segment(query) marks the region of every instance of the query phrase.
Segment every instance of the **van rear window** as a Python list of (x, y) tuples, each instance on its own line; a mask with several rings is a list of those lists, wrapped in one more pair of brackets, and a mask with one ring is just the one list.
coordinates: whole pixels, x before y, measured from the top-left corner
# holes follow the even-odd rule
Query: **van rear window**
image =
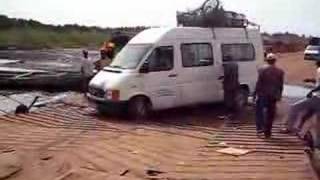
[(255, 50), (253, 45), (248, 43), (243, 43), (245, 44), (222, 44), (221, 48), (222, 50), (223, 61), (225, 62), (238, 61), (242, 62), (247, 61), (254, 61), (255, 59)]

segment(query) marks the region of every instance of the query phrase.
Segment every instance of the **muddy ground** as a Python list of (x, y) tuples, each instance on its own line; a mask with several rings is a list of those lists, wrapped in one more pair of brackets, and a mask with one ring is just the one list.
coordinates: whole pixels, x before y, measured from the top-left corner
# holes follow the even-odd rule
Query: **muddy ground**
[[(110, 116), (101, 116), (88, 106), (87, 102), (81, 94), (74, 94), (63, 100), (64, 103), (41, 109), (31, 116), (22, 116), (18, 117), (10, 116), (0, 119), (0, 158), (7, 159), (9, 166), (3, 167), (0, 161), (0, 178), (5, 175), (1, 170), (7, 171), (7, 179), (25, 180), (40, 179), (50, 180), (101, 179), (225, 179), (248, 179), (248, 177), (255, 179), (310, 179), (311, 175), (305, 168), (301, 154), (278, 155), (259, 152), (237, 158), (228, 156), (226, 157), (214, 151), (208, 145), (213, 139), (222, 138), (217, 136), (217, 132), (222, 130), (229, 121), (223, 117), (226, 113), (221, 104), (206, 105), (175, 109), (156, 113), (149, 121), (132, 121), (128, 119)], [(287, 84), (302, 85), (303, 79), (313, 77), (314, 68), (313, 63), (304, 61), (301, 53), (280, 55), (279, 66), (285, 70), (287, 75), (286, 80)], [(271, 144), (256, 137), (253, 124), (254, 118), (254, 108), (250, 106), (233, 121), (246, 124), (249, 141), (257, 141), (258, 145), (271, 146)], [(285, 118), (288, 107), (288, 99), (279, 104), (278, 122)], [(276, 132), (281, 128), (277, 125), (275, 129), (275, 136), (292, 141), (294, 137), (285, 137)], [(281, 164), (289, 161), (293, 161), (288, 167)], [(271, 161), (274, 168), (266, 167)], [(287, 149), (281, 149), (281, 153), (286, 153)], [(243, 161), (249, 163), (242, 166)], [(18, 94), (25, 94), (25, 91)]]
[(304, 60), (304, 57), (303, 52), (296, 52), (298, 53), (278, 54), (279, 58), (278, 65), (285, 71), (286, 75), (286, 84), (297, 85), (305, 85), (303, 81), (304, 79), (309, 78), (313, 78), (315, 77), (316, 67), (314, 62), (312, 61), (308, 61)]

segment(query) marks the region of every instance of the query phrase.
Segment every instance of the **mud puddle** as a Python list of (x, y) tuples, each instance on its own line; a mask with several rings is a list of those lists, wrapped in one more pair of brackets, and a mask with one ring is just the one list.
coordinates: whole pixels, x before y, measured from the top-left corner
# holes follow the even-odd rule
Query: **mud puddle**
[(1, 90), (0, 93), (0, 115), (3, 115), (7, 113), (11, 113), (15, 111), (16, 107), (21, 104), (28, 106), (31, 104), (35, 97), (39, 97), (38, 101), (36, 102), (34, 107), (31, 108), (31, 111), (35, 110), (39, 107), (42, 107), (47, 105), (48, 104), (57, 103), (61, 102), (66, 98), (74, 95), (77, 92), (68, 91), (70, 92), (59, 92), (51, 93), (40, 91), (23, 91)]

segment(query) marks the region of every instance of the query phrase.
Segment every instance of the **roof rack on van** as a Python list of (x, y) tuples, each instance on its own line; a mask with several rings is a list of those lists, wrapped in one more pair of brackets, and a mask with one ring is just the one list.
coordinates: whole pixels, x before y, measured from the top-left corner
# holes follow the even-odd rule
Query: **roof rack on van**
[(260, 30), (260, 26), (252, 22), (250, 22), (244, 14), (239, 13), (231, 11), (225, 11), (222, 6), (219, 0), (206, 0), (202, 5), (202, 6), (194, 10), (183, 12), (177, 12), (177, 20), (178, 26), (193, 27), (204, 27), (209, 28), (220, 27), (241, 28), (256, 27)]

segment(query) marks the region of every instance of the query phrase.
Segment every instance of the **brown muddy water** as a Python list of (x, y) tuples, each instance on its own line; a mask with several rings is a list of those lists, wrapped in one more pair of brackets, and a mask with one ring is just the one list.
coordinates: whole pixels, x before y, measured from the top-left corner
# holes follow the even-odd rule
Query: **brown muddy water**
[[(80, 64), (82, 56), (82, 49), (62, 49), (58, 50), (29, 50), (31, 51), (23, 50), (10, 50), (0, 51), (0, 67), (21, 68), (40, 70), (47, 71), (62, 72), (60, 71), (67, 72), (80, 72), (81, 64)], [(98, 51), (89, 51), (89, 59), (93, 61), (98, 60), (99, 56)]]
[[(0, 51), (0, 68), (5, 70), (6, 68), (11, 69), (15, 68), (15, 70), (24, 69), (28, 69), (44, 71), (55, 72), (59, 72), (80, 73), (82, 53), (82, 49), (60, 49), (58, 50), (10, 50)], [(36, 88), (28, 89), (24, 87), (6, 88), (0, 85), (0, 115), (14, 111), (16, 107), (20, 104), (24, 104), (28, 106), (33, 100), (36, 96), (40, 97), (35, 106), (39, 106), (48, 102), (53, 102), (58, 101), (77, 92), (71, 91), (67, 88), (61, 89), (50, 89), (40, 90)], [(98, 51), (89, 51), (89, 56), (92, 61), (96, 60), (100, 57)], [(33, 108), (33, 110), (37, 108)]]
[(39, 97), (38, 101), (35, 104), (31, 109), (31, 111), (33, 111), (48, 104), (57, 103), (61, 102), (66, 98), (72, 96), (78, 92), (71, 92), (73, 91), (65, 92), (54, 92), (56, 93), (51, 92), (51, 93), (43, 91), (26, 91), (20, 90), (22, 91), (8, 90), (1, 90), (0, 93), (0, 115), (2, 115), (14, 112), (17, 106), (21, 104), (28, 106), (31, 104), (35, 97)]

